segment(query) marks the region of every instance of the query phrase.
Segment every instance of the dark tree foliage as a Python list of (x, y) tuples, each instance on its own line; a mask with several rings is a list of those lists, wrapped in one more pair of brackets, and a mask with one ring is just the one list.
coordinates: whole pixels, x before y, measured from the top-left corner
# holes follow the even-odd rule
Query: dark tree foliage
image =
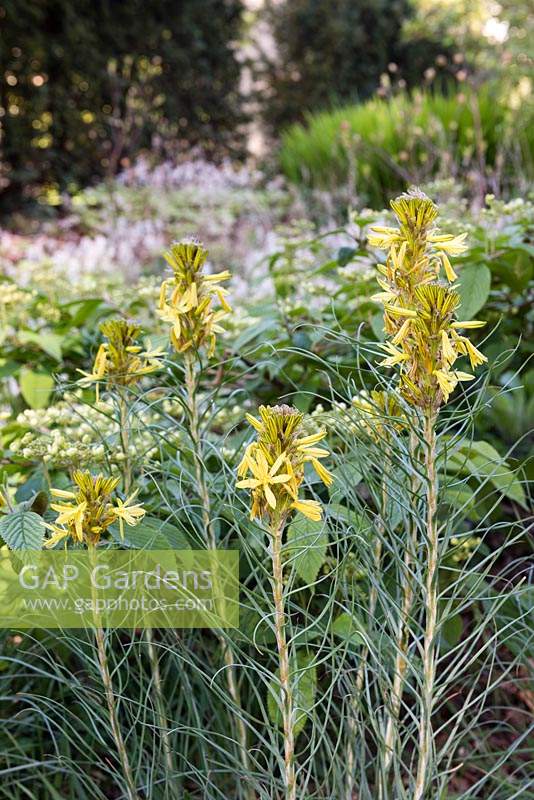
[(112, 174), (143, 147), (166, 138), (192, 145), (199, 144), (214, 154), (240, 149), (241, 99), (239, 93), (240, 68), (233, 47), (241, 32), (242, 0), (43, 0), (0, 0), (0, 118), (2, 141), (0, 184), (4, 191), (4, 206), (9, 195), (20, 200), (21, 192), (28, 196), (44, 185), (62, 187), (84, 183), (100, 175)]
[(407, 46), (402, 42), (402, 24), (411, 14), (411, 0), (286, 0), (269, 3), (267, 15), (274, 37), (278, 53), (276, 60), (266, 66), (270, 97), (266, 120), (276, 132), (289, 123), (302, 119), (307, 111), (330, 107), (337, 102), (362, 100), (370, 96), (378, 87), (381, 74), (386, 73), (389, 63), (394, 63), (408, 83), (420, 82), (423, 70), (444, 50), (439, 44), (422, 39)]

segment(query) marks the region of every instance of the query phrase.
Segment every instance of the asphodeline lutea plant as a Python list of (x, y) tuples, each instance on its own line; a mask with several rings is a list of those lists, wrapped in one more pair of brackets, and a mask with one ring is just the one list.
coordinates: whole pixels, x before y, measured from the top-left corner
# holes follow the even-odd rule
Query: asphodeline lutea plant
[(387, 356), (379, 363), (384, 366), (398, 366), (400, 373), (400, 391), (409, 403), (423, 410), (436, 410), (445, 403), (460, 381), (471, 381), (474, 375), (454, 369), (455, 363), (460, 356), (468, 356), (472, 368), (488, 360), (460, 331), (482, 327), (485, 323), (477, 320), (459, 321), (455, 317), (461, 299), (451, 286), (438, 283), (442, 269), (449, 284), (458, 280), (448, 256), (459, 255), (466, 250), (465, 235), (440, 234), (434, 226), (438, 213), (437, 207), (429, 198), (416, 188), (390, 202), (399, 223), (399, 228), (374, 226), (368, 242), (372, 246), (388, 250), (386, 263), (377, 267), (381, 274), (377, 279), (382, 291), (373, 297), (384, 305), (384, 330), (389, 341), (380, 346)]
[(144, 376), (162, 368), (161, 359), (164, 355), (164, 351), (159, 348), (155, 349), (144, 349), (139, 342), (141, 327), (124, 319), (113, 319), (103, 322), (100, 326), (100, 331), (106, 339), (100, 346), (94, 361), (92, 372), (88, 373), (79, 370), (83, 376), (79, 381), (80, 386), (87, 387), (95, 382), (98, 401), (99, 384), (105, 382), (108, 388), (117, 387), (128, 387), (136, 384)]
[[(458, 358), (467, 356), (472, 369), (488, 360), (461, 331), (482, 327), (484, 322), (476, 320), (460, 321), (456, 316), (461, 298), (452, 285), (458, 277), (451, 264), (450, 257), (462, 254), (467, 248), (465, 235), (441, 234), (435, 225), (438, 214), (437, 206), (419, 189), (412, 189), (391, 202), (399, 227), (373, 227), (369, 245), (387, 250), (386, 264), (378, 264), (380, 293), (374, 297), (384, 305), (384, 328), (388, 341), (381, 346), (386, 355), (380, 365), (399, 368), (399, 392), (414, 409), (414, 422), (421, 420), (426, 484), (426, 531), (424, 542), (426, 548), (425, 611), (425, 630), (423, 650), (423, 681), (419, 730), (418, 761), (412, 800), (423, 800), (431, 790), (433, 739), (432, 718), (435, 702), (434, 694), (437, 654), (439, 541), (437, 516), (438, 492), (436, 465), (436, 422), (439, 410), (460, 382), (473, 380), (474, 376), (455, 367)], [(390, 752), (385, 755), (386, 772), (396, 747), (392, 741), (391, 717), (385, 737)], [(417, 461), (417, 436), (410, 436), (411, 456)], [(397, 695), (389, 705), (398, 708), (401, 699)], [(407, 549), (415, 549), (409, 535)], [(403, 642), (399, 641), (399, 652), (403, 656)], [(418, 488), (417, 484), (411, 487), (415, 495)], [(444, 272), (445, 282), (440, 281)]]
[(269, 539), (269, 547), (272, 563), (272, 586), (275, 614), (275, 626), (278, 656), (280, 692), (280, 704), (284, 741), (284, 783), (286, 800), (296, 800), (297, 790), (294, 751), (295, 707), (292, 690), (287, 643), (282, 554), (282, 540), (285, 523), (296, 512), (313, 521), (320, 521), (322, 514), (321, 504), (316, 500), (301, 498), (300, 493), (304, 478), (304, 467), (308, 462), (327, 486), (332, 485), (333, 477), (320, 461), (329, 455), (329, 451), (317, 446), (326, 435), (324, 429), (307, 436), (302, 426), (304, 417), (297, 409), (284, 405), (271, 407), (262, 405), (259, 409), (260, 419), (248, 414), (247, 419), (257, 433), (256, 441), (248, 445), (238, 469), (238, 488), (251, 490), (251, 517), (265, 523)]
[[(208, 252), (197, 239), (188, 239), (171, 245), (170, 249), (163, 254), (173, 274), (161, 283), (157, 313), (162, 321), (170, 324), (169, 336), (172, 347), (183, 358), (187, 413), (192, 444), (197, 487), (201, 506), (204, 542), (209, 549), (216, 549), (216, 537), (211, 518), (211, 502), (206, 482), (198, 396), (199, 368), (204, 350), (210, 359), (214, 354), (218, 334), (224, 331), (219, 322), (232, 310), (226, 299), (228, 291), (219, 285), (231, 277), (231, 273), (227, 270), (211, 274), (205, 271)], [(229, 693), (238, 711), (234, 718), (239, 740), (239, 755), (245, 775), (250, 769), (246, 729), (243, 720), (232, 647), (221, 632), (219, 641), (226, 666), (225, 672)], [(252, 789), (245, 784), (244, 791), (247, 797), (253, 798)]]
[[(207, 344), (208, 357), (214, 354), (217, 333), (224, 332), (218, 322), (232, 310), (226, 299), (227, 290), (218, 285), (232, 276), (228, 269), (218, 273), (210, 274), (204, 271), (208, 253), (201, 243), (195, 240), (187, 240), (175, 243), (163, 255), (172, 270), (172, 276), (161, 283), (159, 303), (157, 313), (164, 322), (170, 323), (170, 341), (177, 352), (182, 353), (190, 349), (197, 350)], [(218, 309), (213, 303), (218, 303)]]
[[(137, 492), (124, 501), (114, 495), (119, 479), (105, 477), (101, 475), (93, 476), (90, 472), (78, 470), (73, 473), (74, 490), (52, 489), (51, 494), (59, 501), (51, 503), (51, 507), (58, 515), (54, 523), (45, 523), (46, 527), (52, 531), (52, 535), (44, 544), (49, 548), (61, 541), (71, 539), (74, 543), (86, 544), (94, 564), (96, 548), (101, 538), (113, 523), (118, 522), (122, 538), (124, 522), (130, 526), (136, 526), (143, 518), (146, 512), (141, 505), (134, 502)], [(121, 764), (128, 800), (139, 800), (124, 739), (121, 730), (112, 679), (107, 657), (105, 636), (95, 602), (97, 598), (93, 597), (93, 602), (95, 609), (95, 636), (97, 647), (99, 668), (105, 694), (111, 729)]]
[(135, 503), (137, 491), (123, 501), (114, 494), (120, 478), (108, 478), (101, 475), (93, 476), (90, 472), (78, 470), (73, 473), (74, 490), (51, 489), (51, 494), (58, 501), (51, 503), (51, 507), (58, 515), (54, 523), (45, 523), (46, 527), (52, 531), (52, 536), (46, 540), (45, 546), (49, 548), (66, 539), (92, 547), (96, 546), (104, 534), (112, 524), (118, 523), (121, 537), (124, 538), (124, 524), (135, 527), (143, 518), (146, 512), (140, 504)]

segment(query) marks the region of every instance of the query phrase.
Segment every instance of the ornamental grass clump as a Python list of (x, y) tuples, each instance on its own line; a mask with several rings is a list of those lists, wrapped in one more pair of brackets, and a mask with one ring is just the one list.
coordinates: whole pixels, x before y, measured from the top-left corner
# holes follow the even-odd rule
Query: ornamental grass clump
[(246, 418), (258, 434), (256, 441), (248, 445), (238, 469), (237, 488), (250, 490), (250, 517), (266, 523), (272, 566), (271, 580), (275, 612), (275, 627), (279, 667), (280, 703), (284, 742), (284, 781), (286, 800), (297, 800), (297, 786), (295, 764), (295, 741), (294, 732), (296, 713), (290, 674), (290, 661), (287, 642), (282, 553), (282, 539), (286, 522), (295, 511), (311, 520), (320, 521), (322, 514), (321, 504), (317, 500), (301, 498), (300, 494), (304, 478), (304, 466), (309, 462), (325, 485), (330, 486), (334, 478), (319, 460), (329, 456), (329, 451), (316, 445), (327, 435), (325, 430), (309, 435), (302, 430), (303, 414), (288, 405), (272, 406), (260, 406), (260, 419), (248, 414)]
[[(460, 331), (481, 327), (484, 323), (477, 320), (460, 321), (456, 318), (460, 297), (451, 284), (458, 278), (448, 258), (465, 252), (465, 235), (441, 234), (435, 227), (438, 211), (434, 203), (421, 191), (413, 189), (391, 202), (399, 227), (373, 227), (369, 242), (371, 246), (387, 250), (386, 264), (378, 264), (381, 292), (374, 297), (384, 305), (384, 328), (388, 341), (380, 347), (386, 354), (380, 365), (399, 368), (398, 391), (414, 410), (414, 424), (422, 428), (423, 456), (426, 486), (426, 574), (424, 599), (425, 613), (425, 628), (423, 648), (423, 681), (419, 730), (417, 771), (413, 799), (422, 800), (429, 788), (433, 741), (432, 718), (437, 655), (438, 571), (438, 486), (436, 466), (436, 422), (440, 408), (446, 403), (460, 382), (474, 380), (474, 375), (455, 368), (458, 358), (467, 357), (472, 368), (488, 360)], [(400, 677), (395, 690), (402, 693), (406, 628), (401, 619), (396, 672)], [(385, 760), (388, 768), (394, 747), (392, 732), (395, 720), (390, 717), (384, 742), (391, 755)], [(398, 715), (400, 696), (391, 698), (392, 713)], [(417, 437), (411, 436), (412, 459), (417, 460)], [(411, 606), (411, 588), (405, 586), (405, 598)], [(402, 613), (406, 620), (409, 612), (403, 605)], [(407, 547), (414, 552), (411, 535)], [(440, 282), (443, 271), (446, 283)], [(414, 495), (419, 487), (413, 485)]]

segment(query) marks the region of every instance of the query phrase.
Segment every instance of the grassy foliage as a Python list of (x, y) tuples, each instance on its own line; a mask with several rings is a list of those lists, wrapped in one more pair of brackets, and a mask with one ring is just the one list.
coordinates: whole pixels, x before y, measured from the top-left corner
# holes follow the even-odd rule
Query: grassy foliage
[[(320, 523), (293, 517), (285, 532), (282, 554), (290, 678), (295, 704), (295, 766), (299, 800), (358, 797), (362, 800), (413, 798), (423, 680), (422, 645), (425, 627), (427, 472), (411, 445), (422, 450), (421, 432), (404, 399), (396, 410), (375, 407), (371, 424), (354, 399), (373, 389), (393, 391), (396, 379), (377, 365), (382, 330), (380, 306), (374, 301), (377, 252), (366, 243), (369, 224), (391, 221), (387, 212), (355, 215), (346, 226), (324, 236), (301, 228), (287, 232), (283, 247), (268, 262), (273, 291), (252, 302), (239, 301), (210, 361), (202, 351), (194, 354), (193, 385), (180, 355), (167, 349), (162, 367), (119, 393), (102, 385), (99, 404), (92, 389), (78, 386), (79, 368), (89, 372), (102, 339), (97, 323), (120, 313), (141, 322), (143, 346), (166, 345), (169, 325), (156, 318), (157, 288), (163, 273), (126, 286), (116, 277), (77, 298), (70, 286), (37, 279), (21, 293), (4, 325), (2, 475), (11, 501), (51, 520), (55, 516), (45, 508), (50, 486), (66, 486), (76, 465), (122, 478), (126, 463), (151, 523), (128, 528), (124, 546), (136, 548), (162, 542), (171, 549), (206, 546), (205, 488), (209, 498), (209, 520), (218, 547), (240, 551), (241, 628), (230, 631), (153, 631), (151, 641), (140, 631), (106, 631), (104, 640), (119, 724), (138, 798), (284, 799), (280, 690), (268, 539), (262, 522), (250, 521), (247, 494), (235, 488), (236, 468), (253, 435), (243, 416), (263, 403), (292, 403), (305, 413), (309, 433), (325, 427), (335, 481), (329, 488), (305, 469), (301, 496), (320, 501), (326, 511)], [(471, 216), (455, 202), (446, 208), (442, 227), (455, 234), (468, 223), (470, 250), (456, 262), (465, 309), (491, 323), (482, 348), (491, 362), (440, 416), (437, 432), (439, 564), (433, 728), (428, 800), (506, 800), (533, 795), (532, 611), (530, 515), (532, 467), (528, 446), (533, 390), (528, 343), (516, 344), (533, 320), (526, 300), (531, 289), (532, 207), (522, 200), (508, 205), (492, 202), (482, 214)], [(90, 631), (7, 631), (1, 635), (0, 796), (13, 798), (103, 800), (129, 796), (107, 708), (97, 645)], [(400, 706), (392, 715), (401, 612), (407, 583), (414, 593), (407, 615), (406, 670)], [(54, 377), (54, 393), (17, 394), (23, 368)], [(388, 722), (394, 718), (395, 750), (387, 749)], [(30, 338), (20, 340), (21, 313)], [(243, 730), (249, 753), (243, 766)], [(411, 531), (414, 550), (405, 559)], [(111, 537), (101, 546), (116, 547)]]
[(420, 183), (436, 177), (471, 177), (472, 181), (482, 180), (483, 186), (500, 186), (512, 170), (525, 170), (525, 177), (531, 173), (534, 155), (534, 142), (529, 132), (532, 109), (527, 104), (517, 112), (508, 109), (496, 86), (487, 86), (475, 91), (471, 89), (446, 95), (431, 93), (400, 94), (387, 100), (374, 98), (364, 103), (310, 115), (306, 124), (292, 126), (282, 138), (280, 161), (283, 171), (290, 180), (300, 185), (334, 191), (338, 186), (347, 186), (348, 192), (375, 208), (408, 182)]

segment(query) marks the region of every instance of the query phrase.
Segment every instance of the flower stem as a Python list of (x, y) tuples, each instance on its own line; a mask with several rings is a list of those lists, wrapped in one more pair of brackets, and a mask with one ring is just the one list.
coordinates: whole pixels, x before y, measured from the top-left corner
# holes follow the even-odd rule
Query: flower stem
[[(412, 573), (412, 566), (415, 558), (417, 539), (417, 526), (414, 522), (411, 526), (404, 553), (403, 566), (400, 577), (402, 597), (400, 614), (396, 636), (396, 651), (393, 682), (390, 699), (384, 741), (384, 750), (383, 775), (382, 786), (386, 786), (393, 759), (397, 751), (398, 731), (398, 725), (407, 665), (407, 653), (409, 642), (409, 623), (414, 597), (414, 587)], [(409, 448), (411, 461), (415, 467), (417, 459), (418, 438), (413, 430), (410, 434)], [(419, 478), (414, 469), (411, 487), (412, 498), (416, 496), (419, 488)]]
[(284, 520), (276, 517), (272, 520), (270, 535), (270, 548), (272, 563), (272, 586), (275, 611), (275, 627), (279, 667), (279, 676), (281, 692), (281, 709), (283, 726), (284, 746), (284, 780), (286, 800), (296, 800), (296, 777), (294, 761), (294, 718), (293, 697), (290, 684), (289, 659), (286, 635), (286, 624), (283, 589), (282, 544), (282, 536), (284, 524)]
[(425, 606), (426, 620), (423, 653), (423, 665), (424, 673), (420, 723), (419, 728), (419, 754), (414, 796), (414, 800), (423, 800), (430, 783), (429, 779), (433, 744), (432, 717), (437, 652), (436, 643), (438, 597), (438, 554), (437, 494), (436, 453), (436, 435), (435, 430), (436, 412), (428, 411), (425, 416), (424, 429), (425, 453), (425, 463), (427, 483), (427, 568), (425, 594)]
[[(357, 742), (357, 722), (356, 715), (362, 692), (364, 683), (369, 652), (366, 646), (361, 654), (355, 682), (356, 691), (351, 703), (351, 714), (348, 721), (349, 729), (349, 739), (346, 751), (346, 772), (347, 778), (345, 800), (353, 800), (354, 794), (354, 781), (355, 749)], [(374, 551), (374, 563), (378, 574), (382, 558), (382, 536), (384, 532), (383, 522), (387, 500), (386, 485), (385, 477), (382, 483), (382, 504), (381, 515), (378, 520), (379, 534), (376, 539)], [(376, 584), (372, 584), (370, 589), (369, 596), (368, 616), (369, 620), (373, 620), (377, 606), (378, 592)]]
[(167, 773), (167, 777), (165, 789), (169, 789), (170, 796), (175, 800), (179, 800), (179, 795), (174, 783), (177, 772), (174, 761), (173, 753), (170, 745), (168, 720), (165, 709), (165, 704), (159, 662), (154, 646), (152, 634), (152, 629), (146, 628), (145, 635), (149, 659), (154, 685), (154, 690), (159, 729)]
[[(119, 722), (113, 687), (106, 650), (105, 635), (101, 622), (99, 613), (95, 610), (95, 638), (97, 646), (99, 668), (105, 694), (107, 708), (113, 737), (119, 758), (126, 787), (128, 800), (139, 800), (139, 796), (135, 785), (125, 744)], [(92, 562), (95, 563), (96, 553), (96, 548), (90, 544), (89, 548)], [(96, 598), (96, 590), (93, 586), (93, 607), (97, 609)]]
[[(162, 689), (161, 678), (158, 659), (154, 648), (151, 629), (147, 628), (145, 634), (148, 655), (152, 673), (154, 690), (154, 698), (158, 719), (163, 751), (168, 777), (166, 784), (170, 789), (170, 793), (173, 798), (177, 797), (174, 787), (172, 776), (176, 774), (172, 751), (170, 747), (168, 729), (168, 721), (165, 711), (165, 702)], [(132, 467), (129, 450), (128, 405), (125, 389), (121, 387), (119, 394), (120, 436), (124, 457), (122, 475), (123, 473), (123, 489), (126, 496), (130, 493), (132, 482)]]
[(123, 491), (127, 497), (130, 493), (132, 474), (131, 463), (129, 449), (128, 407), (124, 386), (119, 389), (119, 411), (120, 417), (119, 422), (120, 436), (124, 459), (123, 464)]
[[(205, 542), (209, 550), (216, 551), (216, 540), (215, 533), (211, 519), (211, 503), (204, 475), (204, 468), (201, 437), (200, 433), (198, 401), (196, 389), (197, 384), (194, 354), (190, 351), (186, 351), (184, 355), (185, 380), (191, 440), (193, 445), (193, 454), (198, 493), (200, 498)], [(246, 777), (250, 772), (250, 763), (248, 751), (247, 732), (243, 719), (240, 694), (235, 674), (235, 658), (231, 645), (220, 632), (218, 638), (226, 667), (225, 672), (229, 694), (238, 713), (232, 716), (234, 720), (239, 740), (239, 751), (241, 764)], [(255, 794), (252, 788), (245, 782), (244, 793), (248, 800), (254, 800)]]

